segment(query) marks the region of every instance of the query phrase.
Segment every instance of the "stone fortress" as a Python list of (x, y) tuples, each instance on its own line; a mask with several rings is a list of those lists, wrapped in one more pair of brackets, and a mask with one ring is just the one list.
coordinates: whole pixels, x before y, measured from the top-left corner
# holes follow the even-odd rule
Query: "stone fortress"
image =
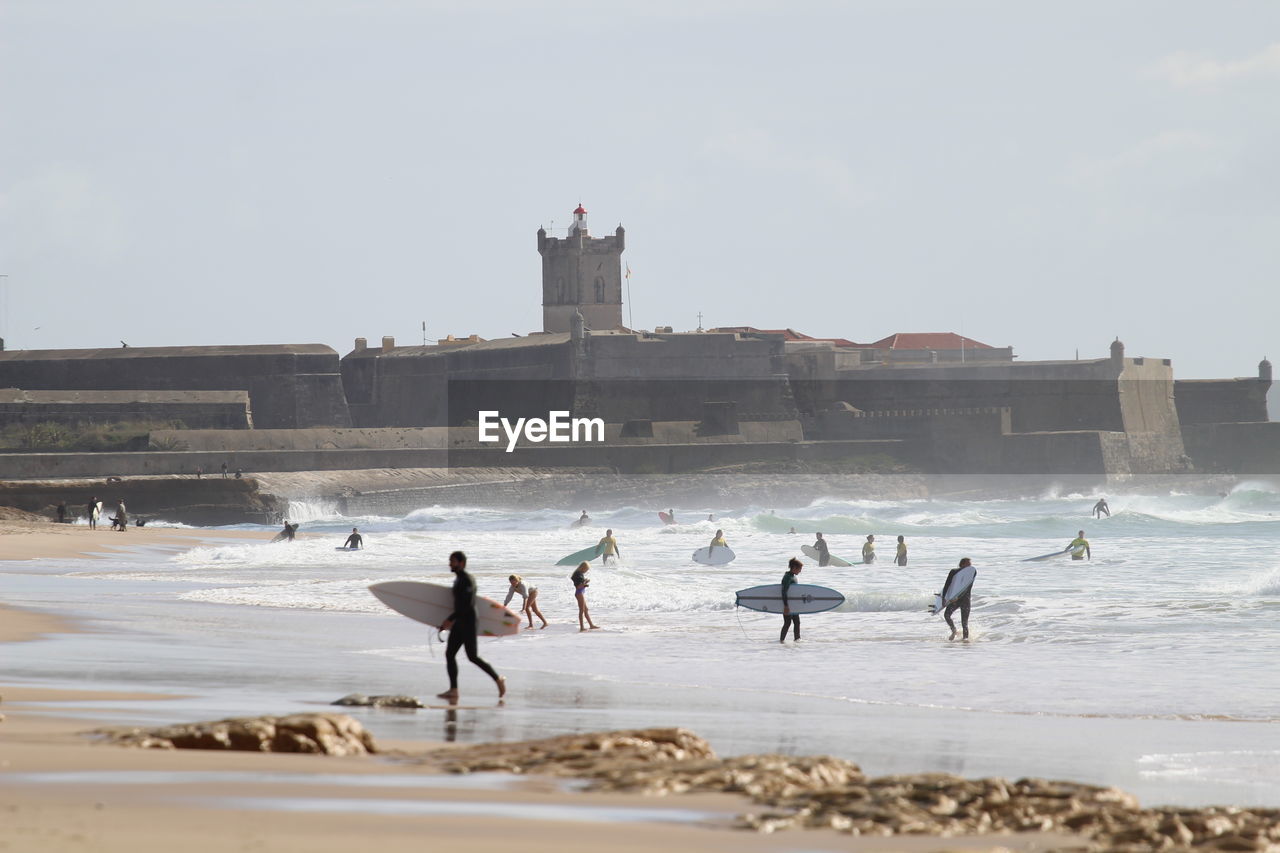
[[(623, 316), (625, 232), (621, 225), (609, 236), (593, 237), (581, 204), (564, 238), (536, 231), (542, 265), (543, 329), (498, 340), (450, 336), (426, 346), (401, 346), (387, 336), (375, 347), (360, 337), (344, 357), (323, 344), (20, 351), (0, 351), (0, 429), (38, 422), (74, 424), (128, 420), (153, 423), (150, 450), (128, 453), (42, 453), (19, 447), (0, 453), (0, 479), (186, 473), (215, 470), (222, 462), (254, 472), (394, 468), (605, 468), (624, 473), (680, 473), (763, 463), (875, 467), (935, 474), (1085, 476), (1102, 480), (1136, 474), (1226, 473), (1239, 475), (1280, 473), (1280, 424), (1269, 423), (1265, 404), (1272, 368), (1264, 359), (1255, 377), (1200, 381), (1175, 381), (1170, 359), (1128, 356), (1118, 339), (1101, 359), (1022, 362), (1012, 352), (951, 333), (897, 333), (867, 345), (840, 338), (819, 339), (791, 330), (738, 326), (686, 331), (628, 329)], [(605, 420), (605, 443), (557, 445), (524, 441), (512, 452), (476, 441), (477, 412), (494, 409), (509, 417), (544, 417), (552, 409)]]

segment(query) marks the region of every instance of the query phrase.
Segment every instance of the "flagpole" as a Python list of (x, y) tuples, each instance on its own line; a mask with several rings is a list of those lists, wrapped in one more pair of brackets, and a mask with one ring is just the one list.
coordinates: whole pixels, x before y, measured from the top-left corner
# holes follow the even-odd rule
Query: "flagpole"
[(628, 326), (634, 331), (633, 308), (630, 291), (630, 282), (631, 272), (628, 263), (626, 269), (626, 280), (628, 315)]

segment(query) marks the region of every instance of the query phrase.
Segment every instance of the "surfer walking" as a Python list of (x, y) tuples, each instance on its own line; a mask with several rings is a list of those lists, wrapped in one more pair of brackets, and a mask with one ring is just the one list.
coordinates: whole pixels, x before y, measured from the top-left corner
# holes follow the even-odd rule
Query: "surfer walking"
[(904, 535), (898, 535), (897, 540), (896, 554), (894, 561), (896, 565), (904, 567), (908, 565), (908, 552)]
[(1085, 531), (1079, 529), (1077, 538), (1068, 545), (1066, 550), (1070, 551), (1072, 560), (1084, 560), (1086, 557), (1091, 561), (1091, 550), (1089, 542), (1085, 538)]
[(88, 522), (90, 529), (96, 529), (98, 520), (101, 512), (101, 504), (95, 496), (93, 496), (87, 506), (87, 510)]
[(788, 570), (783, 576), (781, 582), (781, 592), (784, 620), (780, 635), (780, 643), (785, 644), (788, 629), (792, 627), (794, 641), (800, 641), (800, 621), (799, 614), (791, 612), (789, 601), (789, 588), (798, 581), (798, 576), (803, 567), (801, 561), (793, 557), (788, 561)]
[(614, 558), (615, 562), (620, 556), (620, 549), (611, 529), (606, 529), (606, 535), (597, 543), (597, 551), (601, 555), (603, 564), (607, 565), (610, 558)]
[(716, 533), (708, 548), (708, 559), (713, 554), (716, 547), (720, 547), (729, 548), (728, 544), (726, 540), (722, 529), (717, 529)]
[(825, 567), (830, 565), (830, 555), (828, 545), (821, 532), (816, 532), (816, 540), (812, 547), (818, 553), (818, 563), (819, 567)]
[(537, 595), (538, 591), (536, 587), (528, 587), (520, 575), (509, 575), (509, 589), (502, 605), (507, 606), (515, 595), (520, 595), (522, 599), (521, 613), (527, 615), (529, 627), (533, 628), (533, 616), (536, 614), (542, 622), (542, 628), (546, 627), (548, 623), (538, 607), (537, 602)]
[(353, 527), (351, 534), (347, 538), (343, 547), (349, 550), (353, 550), (362, 549), (363, 543), (363, 538), (359, 533), (358, 528)]
[[(952, 618), (954, 612), (959, 608), (964, 641), (969, 639), (969, 633), (968, 622), (971, 604), (972, 581), (965, 590), (946, 605), (943, 615), (945, 620), (951, 631), (950, 640), (955, 641), (957, 630)], [(943, 602), (948, 601), (950, 596), (956, 593), (951, 587), (956, 577), (962, 570), (971, 567), (971, 559), (966, 557), (961, 559), (957, 568), (950, 571), (944, 584), (942, 595)], [(976, 569), (973, 576), (976, 578)]]
[(446, 668), (450, 683), (449, 689), (437, 696), (455, 705), (459, 696), (457, 679), (458, 669), (456, 658), (459, 649), (464, 649), (469, 660), (492, 678), (497, 686), (500, 700), (506, 693), (506, 682), (488, 663), (478, 656), (477, 647), (478, 617), (475, 602), (476, 589), (474, 579), (466, 570), (466, 555), (460, 551), (455, 551), (449, 555), (449, 566), (455, 577), (453, 589), (454, 610), (441, 626), (441, 630), (450, 631), (446, 647)]
[(591, 630), (599, 628), (591, 619), (585, 597), (586, 589), (590, 582), (585, 575), (590, 569), (589, 563), (583, 561), (577, 568), (570, 578), (575, 588), (575, 596), (578, 606), (578, 615), (581, 633), (587, 631), (589, 626)]
[(864, 564), (870, 564), (874, 562), (876, 558), (875, 549), (874, 535), (867, 535), (866, 541), (862, 547), (862, 555)]
[(1111, 514), (1105, 497), (1101, 497), (1095, 504), (1092, 510), (1094, 517), (1100, 520), (1104, 515), (1109, 518)]

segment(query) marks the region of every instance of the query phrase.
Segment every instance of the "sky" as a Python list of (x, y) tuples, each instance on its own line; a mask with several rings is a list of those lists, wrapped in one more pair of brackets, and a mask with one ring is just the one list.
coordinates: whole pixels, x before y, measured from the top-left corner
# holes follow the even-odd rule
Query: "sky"
[(5, 0), (0, 9), (0, 331), (11, 348), (325, 342), (344, 355), (357, 337), (415, 343), (452, 334), (497, 338), (541, 329), (539, 225), (561, 234), (580, 200), (597, 235), (625, 225), (631, 296), (624, 310), (638, 328), (753, 325), (870, 342), (899, 331), (955, 331), (1032, 359), (1102, 357), (1118, 335), (1131, 355), (1171, 358), (1180, 378), (1253, 375), (1263, 355), (1280, 362), (1280, 4), (1269, 2), (791, 2), (708, 0), (489, 2), (482, 0)]

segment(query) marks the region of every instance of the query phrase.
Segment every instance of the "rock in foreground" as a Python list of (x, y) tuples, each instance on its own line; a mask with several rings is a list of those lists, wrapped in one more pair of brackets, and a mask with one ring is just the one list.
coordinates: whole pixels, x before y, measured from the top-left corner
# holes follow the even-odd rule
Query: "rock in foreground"
[(415, 697), (406, 695), (380, 695), (368, 696), (358, 693), (352, 693), (330, 703), (335, 706), (364, 707), (421, 709), (429, 707)]
[(372, 735), (357, 721), (347, 715), (323, 713), (307, 713), (281, 717), (267, 716), (175, 725), (155, 729), (99, 730), (112, 744), (144, 748), (229, 750), (286, 753), (302, 753), (344, 756), (372, 754), (378, 751)]

